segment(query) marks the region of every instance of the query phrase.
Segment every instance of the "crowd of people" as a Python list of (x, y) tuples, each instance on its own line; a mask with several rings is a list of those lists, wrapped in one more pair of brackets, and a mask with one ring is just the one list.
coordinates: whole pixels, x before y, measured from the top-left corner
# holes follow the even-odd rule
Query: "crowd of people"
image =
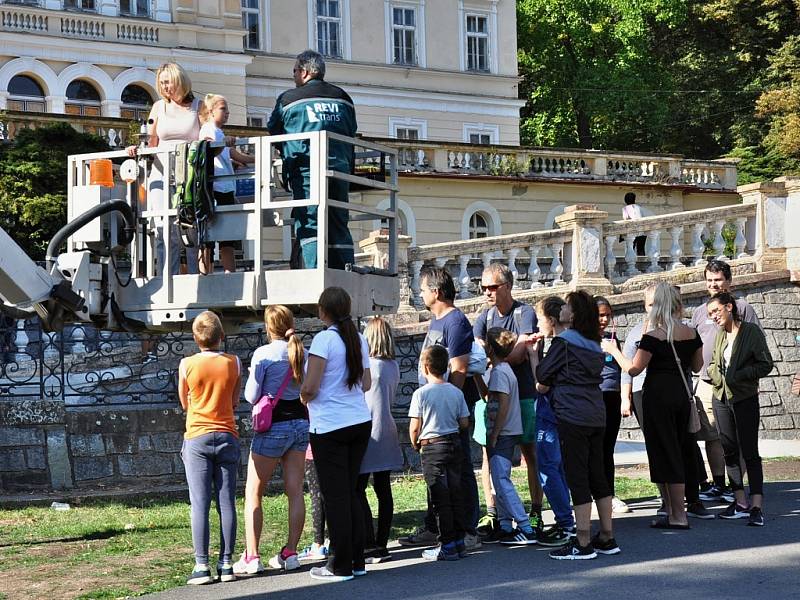
[[(680, 290), (663, 281), (644, 290), (645, 320), (620, 341), (609, 300), (579, 290), (542, 299), (533, 308), (512, 298), (513, 275), (504, 265), (490, 264), (480, 280), (488, 304), (472, 325), (455, 304), (455, 284), (445, 268), (425, 267), (421, 273), (421, 295), (432, 316), (419, 360), (419, 387), (413, 394), (408, 412), (410, 445), (419, 451), (428, 504), (424, 520), (413, 534), (398, 540), (403, 546), (425, 546), (423, 560), (455, 562), (483, 544), (548, 546), (555, 560), (585, 560), (619, 553), (611, 515), (632, 510), (614, 494), (614, 449), (622, 417), (635, 414), (644, 433), (651, 479), (660, 488), (662, 503), (651, 528), (689, 530), (689, 518), (746, 519), (749, 526), (763, 526), (763, 473), (758, 449), (759, 381), (774, 368), (765, 336), (750, 305), (730, 294), (731, 270), (725, 262), (711, 259), (704, 270), (710, 298), (693, 312), (692, 324), (684, 323)], [(209, 311), (194, 319), (193, 334), (201, 352), (181, 361), (178, 394), (188, 414), (184, 447), (196, 565), (187, 583), (210, 583), (208, 513), (213, 494), (218, 506), (221, 536), (217, 576), (223, 582), (265, 571), (259, 554), (264, 488), (280, 462), (288, 506), (288, 540), (268, 564), (272, 569), (294, 570), (305, 560), (327, 561), (310, 569), (311, 578), (340, 582), (367, 574), (366, 565), (388, 561), (393, 505), (390, 474), (404, 466), (397, 429), (391, 410), (400, 378), (390, 323), (376, 316), (360, 334), (350, 313), (350, 297), (342, 288), (330, 287), (319, 297), (318, 314), (325, 327), (305, 350), (295, 331), (292, 313), (284, 306), (267, 307), (264, 319), (270, 342), (254, 352), (243, 398), (259, 410), (269, 404), (271, 422), (257, 430), (251, 444), (245, 489), (245, 551), (233, 562), (236, 528), (235, 489), (240, 450), (234, 416), (243, 376), (238, 358), (218, 351), (224, 334), (218, 317)], [(729, 483), (714, 471), (709, 483), (697, 440), (719, 440)], [(517, 447), (528, 466), (529, 511), (510, 475)], [(309, 547), (298, 549), (305, 518), (304, 479), (311, 493), (314, 539)], [(481, 480), (487, 513), (482, 517), (471, 442), (482, 446)], [(377, 530), (365, 493), (371, 478), (378, 501)], [(695, 391), (701, 381), (710, 383), (710, 409)], [(551, 506), (555, 521), (546, 528), (542, 516), (543, 496)], [(728, 504), (719, 514), (707, 510), (702, 499)], [(592, 503), (600, 525), (592, 534)]]

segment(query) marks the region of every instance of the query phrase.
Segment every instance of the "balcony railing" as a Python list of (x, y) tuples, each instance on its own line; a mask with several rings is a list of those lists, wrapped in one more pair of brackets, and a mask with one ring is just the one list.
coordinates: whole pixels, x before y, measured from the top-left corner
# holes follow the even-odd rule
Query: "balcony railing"
[(469, 175), (516, 176), (534, 178), (568, 180), (596, 180), (618, 182), (633, 182), (692, 187), (717, 190), (735, 190), (737, 181), (736, 162), (719, 160), (709, 161), (690, 160), (678, 155), (661, 155), (590, 150), (515, 147), (505, 146), (490, 147), (475, 145), (387, 139), (380, 139), (382, 143), (399, 148), (400, 171), (424, 173), (444, 173)]

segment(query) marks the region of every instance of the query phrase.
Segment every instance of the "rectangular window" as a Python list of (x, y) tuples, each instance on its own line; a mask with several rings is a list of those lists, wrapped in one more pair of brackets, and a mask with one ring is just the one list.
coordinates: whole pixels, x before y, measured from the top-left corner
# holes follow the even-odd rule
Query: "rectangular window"
[(317, 51), (326, 56), (338, 58), (342, 56), (341, 40), (341, 11), (340, 0), (316, 0), (316, 25)]
[(394, 64), (414, 65), (417, 64), (416, 48), (416, 11), (412, 8), (401, 8), (393, 7), (392, 12), (393, 59)]
[(396, 127), (396, 138), (404, 140), (420, 140), (419, 129), (414, 127)]
[(150, 13), (150, 0), (120, 0), (120, 14), (127, 16), (147, 17)]
[(468, 71), (473, 71), (488, 72), (490, 64), (489, 61), (489, 34), (488, 17), (479, 15), (466, 15), (466, 67)]
[(252, 50), (262, 50), (261, 33), (261, 17), (259, 0), (241, 0), (242, 27), (246, 30), (245, 41), (245, 49)]
[(475, 133), (469, 133), (469, 143), (474, 144), (478, 144), (489, 145), (491, 142), (491, 134)]
[(64, 0), (63, 5), (65, 9), (72, 9), (88, 11), (96, 11), (94, 0)]
[(262, 116), (258, 116), (248, 115), (247, 120), (247, 125), (251, 127), (264, 127), (264, 119)]

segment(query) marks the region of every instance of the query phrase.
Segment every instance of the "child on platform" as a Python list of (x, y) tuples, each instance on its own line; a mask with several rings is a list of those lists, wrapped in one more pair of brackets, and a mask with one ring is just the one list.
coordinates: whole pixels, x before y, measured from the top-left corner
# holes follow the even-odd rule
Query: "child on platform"
[(240, 456), (238, 434), (233, 411), (239, 403), (241, 366), (238, 357), (220, 352), (219, 348), (225, 334), (218, 316), (208, 310), (195, 317), (192, 327), (194, 339), (200, 349), (199, 353), (182, 359), (179, 366), (178, 392), (181, 405), (187, 414), (183, 447), (181, 452), (190, 496), (192, 537), (196, 564), (186, 584), (207, 584), (213, 581), (209, 565), (209, 513), (212, 495), (212, 485), (220, 519), (220, 546), (217, 572), (220, 580), (224, 582), (235, 580), (232, 561), (237, 526), (235, 500), (237, 472)]
[[(201, 112), (200, 117), (203, 122), (199, 135), (200, 139), (212, 142), (225, 142), (229, 146), (233, 144), (233, 138), (226, 138), (222, 130), (229, 117), (229, 110), (227, 101), (225, 97), (217, 94), (207, 94), (204, 100), (204, 106)], [(214, 157), (214, 176), (234, 175), (234, 163), (253, 164), (254, 158), (233, 148), (225, 147)], [(236, 182), (232, 179), (213, 181), (213, 188), (214, 198), (217, 206), (235, 205), (235, 198)], [(237, 245), (235, 241), (219, 241), (220, 258), (224, 271), (228, 273), (235, 271), (234, 251)], [(201, 272), (205, 274), (210, 273), (213, 269), (213, 241), (210, 247), (206, 246), (202, 248), (200, 263)]]

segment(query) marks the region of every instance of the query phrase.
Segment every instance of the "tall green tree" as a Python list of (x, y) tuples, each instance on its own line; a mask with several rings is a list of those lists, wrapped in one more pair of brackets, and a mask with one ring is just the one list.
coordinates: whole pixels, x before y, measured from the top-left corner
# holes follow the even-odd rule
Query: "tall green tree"
[(66, 123), (56, 123), (42, 128), (21, 130), (11, 144), (0, 145), (0, 225), (33, 259), (40, 260), (44, 258), (47, 245), (56, 231), (66, 223), (67, 159), (68, 155), (109, 150), (108, 143), (98, 136), (78, 132)]
[(665, 34), (681, 25), (687, 19), (686, 2), (681, 0), (519, 0), (517, 4), (519, 61), (522, 78), (521, 93), (528, 102), (523, 111), (522, 138), (527, 144), (642, 150), (650, 150), (659, 143), (670, 114), (668, 99), (659, 91), (671, 85), (670, 73), (660, 65), (654, 49)]

